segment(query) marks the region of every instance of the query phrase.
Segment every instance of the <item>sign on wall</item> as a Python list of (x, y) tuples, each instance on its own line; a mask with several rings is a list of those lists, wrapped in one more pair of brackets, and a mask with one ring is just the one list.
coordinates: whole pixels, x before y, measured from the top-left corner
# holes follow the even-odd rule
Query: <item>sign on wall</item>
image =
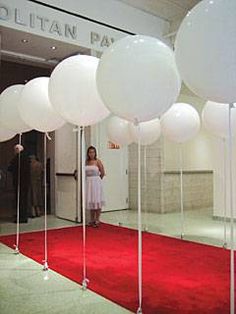
[(98, 51), (102, 51), (112, 44), (116, 40), (126, 36), (126, 33), (113, 29), (104, 26), (67, 13), (61, 12), (51, 8), (24, 0), (0, 0), (0, 25), (11, 28), (58, 40), (87, 48), (94, 49)]

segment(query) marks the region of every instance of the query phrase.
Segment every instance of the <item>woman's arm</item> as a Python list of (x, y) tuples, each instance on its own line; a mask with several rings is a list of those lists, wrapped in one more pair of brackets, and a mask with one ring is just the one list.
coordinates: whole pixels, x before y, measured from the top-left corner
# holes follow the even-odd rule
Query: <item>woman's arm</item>
[(104, 167), (101, 161), (99, 160), (97, 160), (97, 165), (99, 169), (100, 173), (101, 180), (102, 178), (103, 180), (104, 175), (105, 177), (105, 172)]

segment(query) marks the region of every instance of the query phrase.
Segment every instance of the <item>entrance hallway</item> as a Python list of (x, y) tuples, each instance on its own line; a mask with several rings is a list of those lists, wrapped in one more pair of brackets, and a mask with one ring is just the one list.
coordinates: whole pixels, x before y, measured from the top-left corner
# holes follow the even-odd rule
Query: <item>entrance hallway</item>
[[(0, 294), (1, 296), (0, 309), (1, 314), (26, 313), (69, 313), (124, 314), (132, 313), (127, 310), (91, 291), (82, 291), (81, 286), (51, 270), (50, 269), (48, 279), (42, 270), (42, 266), (34, 261), (22, 255), (14, 255), (11, 249), (2, 244), (0, 246), (0, 283)], [(194, 241), (218, 246), (222, 246), (223, 232), (223, 222), (212, 219), (210, 208), (198, 211), (187, 211), (185, 217), (185, 224), (186, 228), (185, 236), (186, 240)], [(174, 237), (179, 237), (180, 231), (180, 225), (179, 214), (175, 213), (169, 214), (154, 214), (148, 213), (146, 218), (148, 231), (156, 233), (165, 234)], [(102, 214), (102, 221), (110, 224), (119, 225), (135, 229), (136, 225), (137, 212), (129, 210), (124, 211), (108, 212)], [(21, 224), (21, 232), (25, 232), (37, 230), (43, 230), (44, 222), (44, 217), (38, 217), (40, 218), (30, 219), (28, 224)], [(65, 220), (59, 219), (49, 214), (48, 219), (49, 229), (65, 227), (75, 226), (78, 224)], [(15, 232), (16, 225), (12, 223), (1, 223), (1, 234), (11, 234)]]
[[(0, 243), (0, 297), (1, 295), (0, 310), (0, 314), (14, 314), (34, 313), (41, 314), (46, 313), (55, 314), (59, 313), (102, 314), (127, 314), (131, 312), (106, 299), (91, 291), (82, 291), (81, 286), (51, 270), (49, 272), (49, 277), (45, 279), (45, 274), (42, 270), (42, 266), (34, 261), (22, 255), (14, 255), (13, 250)], [(187, 211), (185, 215), (185, 239), (191, 241), (210, 244), (211, 245), (222, 246), (223, 242), (223, 222), (212, 218), (211, 213), (211, 209), (203, 209), (198, 211)], [(160, 214), (148, 213), (146, 217), (147, 229), (151, 232), (163, 234), (173, 237), (179, 237), (180, 233), (180, 218), (178, 213)], [(132, 210), (126, 210), (122, 211), (108, 212), (102, 214), (102, 221), (110, 224), (119, 225), (135, 229), (137, 225), (137, 212)], [(33, 219), (29, 219), (29, 223), (20, 225), (21, 232), (29, 232), (39, 230), (43, 230), (44, 224), (44, 217), (41, 217)], [(65, 220), (59, 219), (49, 214), (48, 219), (48, 229), (75, 226), (78, 224)], [(12, 223), (0, 223), (0, 235), (15, 233), (16, 225)], [(227, 233), (227, 241), (229, 241), (229, 230)], [(145, 221), (145, 216), (143, 212), (143, 221)]]

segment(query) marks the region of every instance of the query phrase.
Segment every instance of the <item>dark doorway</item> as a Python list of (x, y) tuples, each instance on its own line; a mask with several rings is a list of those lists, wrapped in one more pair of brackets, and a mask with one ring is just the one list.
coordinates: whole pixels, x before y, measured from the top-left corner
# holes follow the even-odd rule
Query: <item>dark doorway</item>
[[(15, 144), (19, 143), (19, 136), (17, 135), (10, 141), (0, 143), (0, 219), (6, 221), (10, 221), (12, 220), (16, 209), (14, 199), (15, 196), (13, 187), (12, 176), (8, 169), (9, 164), (14, 156), (14, 152), (13, 149)], [(53, 69), (7, 61), (1, 61), (1, 69), (0, 92), (1, 92), (8, 87), (15, 84), (24, 84), (28, 81), (36, 77), (45, 76), (50, 76), (51, 70)], [(22, 143), (28, 156), (35, 155), (43, 163), (43, 134), (34, 130), (33, 131), (22, 134)], [(50, 200), (50, 190), (49, 192), (49, 202)], [(50, 188), (50, 182), (48, 184)]]

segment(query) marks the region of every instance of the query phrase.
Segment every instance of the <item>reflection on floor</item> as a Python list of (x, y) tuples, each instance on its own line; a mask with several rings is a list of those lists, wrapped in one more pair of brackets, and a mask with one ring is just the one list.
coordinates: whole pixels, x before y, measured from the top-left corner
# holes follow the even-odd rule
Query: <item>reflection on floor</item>
[[(223, 221), (212, 218), (212, 209), (202, 209), (200, 210), (196, 210), (186, 211), (184, 214), (184, 239), (196, 242), (219, 246), (223, 246), (224, 242), (224, 225)], [(173, 237), (180, 238), (181, 230), (181, 222), (179, 213), (169, 213), (165, 214), (149, 213), (142, 213), (143, 228), (153, 233), (157, 233), (167, 235)], [(125, 211), (120, 211), (103, 213), (102, 220), (105, 222), (113, 224), (119, 224), (126, 227), (137, 229), (137, 211), (127, 210)], [(230, 245), (230, 225), (227, 221), (227, 236), (226, 240), (228, 248)], [(235, 239), (236, 241), (236, 234)]]
[[(184, 215), (185, 219), (184, 228), (184, 239), (218, 246), (222, 246), (224, 242), (224, 225), (222, 220), (217, 220), (212, 217), (212, 209), (202, 209), (200, 210), (196, 210), (186, 211)], [(180, 213), (174, 213), (161, 214), (153, 213), (142, 213), (143, 228), (150, 232), (157, 233), (179, 238), (181, 233)], [(102, 213), (101, 220), (104, 222), (127, 227), (137, 229), (137, 211), (129, 210), (124, 210), (122, 211), (114, 211)], [(44, 230), (44, 217), (42, 216), (38, 218), (29, 219), (29, 223), (20, 225), (20, 232), (28, 232), (36, 230)], [(48, 215), (48, 229), (73, 226), (77, 225), (76, 223), (58, 218), (52, 215)], [(8, 222), (2, 222), (0, 225), (0, 234), (10, 234), (15, 233), (16, 228), (16, 224)], [(230, 240), (229, 242), (230, 234), (230, 225), (227, 221), (227, 245), (229, 248)]]
[[(20, 224), (20, 232), (28, 232), (40, 230), (44, 230), (44, 216), (40, 216), (42, 217), (32, 218), (34, 219), (28, 218), (28, 223), (22, 224)], [(58, 218), (53, 215), (48, 215), (47, 217), (48, 225), (48, 229), (50, 229), (70, 226), (77, 225), (76, 223)], [(5, 222), (0, 223), (0, 234), (12, 234), (16, 232), (16, 224), (14, 223), (5, 221)]]
[[(61, 313), (68, 313), (115, 314), (130, 313), (130, 312), (111, 302), (90, 291), (83, 292), (80, 286), (69, 280), (50, 270), (48, 280), (45, 280), (41, 265), (21, 255), (14, 255), (12, 250), (1, 244), (0, 245), (0, 314), (24, 313), (39, 314), (48, 313), (52, 314)], [(188, 240), (222, 246), (224, 241), (223, 237), (224, 233), (223, 222), (212, 218), (210, 209), (197, 210), (185, 212), (185, 239)], [(143, 213), (143, 220), (144, 226), (149, 232), (159, 233), (176, 237), (180, 237), (180, 217), (179, 213), (164, 214)], [(102, 221), (113, 224), (120, 225), (136, 229), (137, 227), (137, 211), (126, 210), (125, 211), (107, 212), (102, 214)], [(26, 232), (36, 230), (43, 230), (44, 226), (44, 217), (41, 217), (33, 219), (29, 219), (29, 223), (20, 225), (21, 232)], [(48, 216), (48, 229), (55, 228), (75, 226), (76, 223), (59, 219), (53, 216)], [(15, 233), (16, 225), (12, 223), (5, 222), (0, 224), (0, 234), (10, 234)], [(229, 222), (227, 225), (227, 242), (229, 247)]]

